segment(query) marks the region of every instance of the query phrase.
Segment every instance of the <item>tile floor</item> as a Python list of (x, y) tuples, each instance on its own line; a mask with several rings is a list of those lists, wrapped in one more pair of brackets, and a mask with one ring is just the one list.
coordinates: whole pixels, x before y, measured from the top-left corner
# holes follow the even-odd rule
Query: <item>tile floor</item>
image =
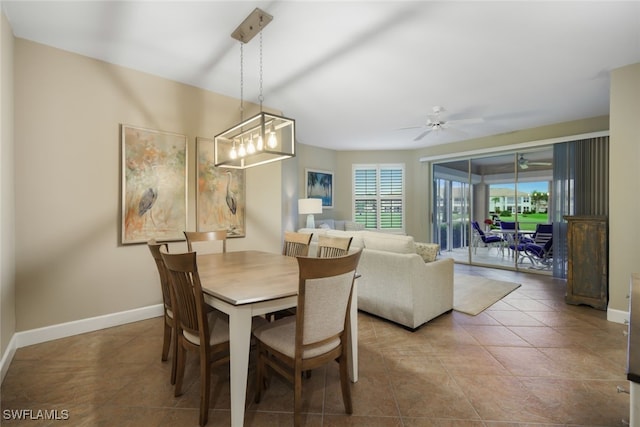
[[(346, 417), (342, 404), (336, 364), (313, 372), (312, 377), (304, 383), (304, 426), (366, 426), (443, 427), (622, 426), (629, 417), (629, 394), (617, 393), (617, 385), (629, 389), (626, 377), (626, 341), (623, 325), (607, 322), (604, 312), (587, 307), (566, 305), (563, 301), (565, 282), (544, 276), (457, 265), (456, 272), (480, 275), (522, 283), (521, 287), (476, 317), (453, 312), (443, 315), (412, 333), (397, 326), (362, 313), (359, 317), (360, 380), (352, 386), (355, 414)], [(198, 418), (198, 372), (195, 358), (189, 359), (183, 396), (175, 399), (169, 382), (170, 364), (160, 362), (162, 322), (158, 318), (23, 348), (17, 351), (1, 388), (2, 425), (103, 426), (196, 426)], [(258, 405), (253, 402), (253, 370), (251, 366), (248, 389), (249, 401), (245, 426), (292, 426), (293, 393), (290, 386), (276, 377)], [(213, 371), (209, 426), (230, 426), (228, 372), (224, 367)], [(69, 420), (20, 422), (6, 419), (6, 409), (19, 409), (68, 411)]]

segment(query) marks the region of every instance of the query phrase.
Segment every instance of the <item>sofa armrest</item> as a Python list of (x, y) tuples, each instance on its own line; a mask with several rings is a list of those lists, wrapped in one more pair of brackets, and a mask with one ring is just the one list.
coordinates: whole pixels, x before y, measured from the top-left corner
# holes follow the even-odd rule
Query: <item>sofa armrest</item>
[(418, 254), (404, 254), (368, 249), (365, 245), (357, 271), (362, 275), (358, 283), (358, 308), (365, 311), (414, 329), (433, 318), (453, 308), (453, 259), (443, 259), (426, 264)]
[(438, 315), (451, 310), (453, 307), (454, 260), (451, 258), (443, 258), (430, 262), (424, 263), (421, 268), (422, 272), (422, 278), (416, 281), (413, 288), (415, 300), (414, 310), (416, 313), (416, 319), (423, 319), (430, 320)]

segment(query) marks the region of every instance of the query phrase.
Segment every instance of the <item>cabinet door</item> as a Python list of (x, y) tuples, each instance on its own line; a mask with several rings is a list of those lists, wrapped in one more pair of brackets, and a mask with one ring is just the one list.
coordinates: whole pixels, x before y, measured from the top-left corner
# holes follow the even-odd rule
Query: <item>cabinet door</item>
[(586, 304), (598, 309), (606, 309), (608, 300), (607, 243), (607, 221), (601, 218), (585, 217), (565, 217), (568, 221), (567, 239), (568, 251), (568, 270), (566, 302), (572, 304)]

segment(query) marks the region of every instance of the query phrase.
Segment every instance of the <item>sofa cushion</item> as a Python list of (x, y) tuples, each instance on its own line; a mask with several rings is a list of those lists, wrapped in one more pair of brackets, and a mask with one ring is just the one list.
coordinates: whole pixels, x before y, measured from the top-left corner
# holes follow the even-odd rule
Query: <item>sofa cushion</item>
[(317, 228), (326, 228), (335, 229), (335, 223), (333, 219), (319, 219), (315, 221), (315, 224)]
[(334, 225), (332, 228), (335, 230), (340, 230), (344, 231), (345, 229), (345, 222), (347, 221), (341, 220), (334, 220)]
[(357, 231), (364, 230), (364, 225), (351, 221), (345, 221), (344, 227), (345, 231)]
[(416, 250), (414, 240), (412, 236), (407, 236), (383, 233), (379, 232), (362, 231), (361, 233), (365, 248), (370, 249), (399, 253), (416, 253)]
[(333, 230), (328, 230), (326, 233), (327, 236), (336, 237), (352, 237), (352, 240), (350, 248), (364, 248), (364, 244), (362, 236), (360, 232), (349, 231)]
[(417, 253), (422, 257), (425, 262), (432, 262), (436, 260), (437, 255), (440, 248), (440, 245), (436, 243), (431, 243), (415, 242), (416, 253)]

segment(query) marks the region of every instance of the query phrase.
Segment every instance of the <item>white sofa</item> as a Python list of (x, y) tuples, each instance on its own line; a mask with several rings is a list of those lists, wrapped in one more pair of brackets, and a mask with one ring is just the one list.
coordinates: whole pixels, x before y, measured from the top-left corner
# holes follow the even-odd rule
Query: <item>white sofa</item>
[[(402, 325), (409, 329), (414, 330), (430, 320), (453, 309), (453, 277), (454, 263), (452, 259), (433, 259), (437, 250), (437, 245), (414, 242), (413, 236), (403, 236), (371, 231), (348, 231), (304, 228), (298, 231), (313, 234), (309, 255), (314, 257), (317, 250), (317, 239), (320, 234), (335, 236), (353, 236), (351, 250), (363, 249), (357, 272), (362, 275), (358, 281), (358, 309)], [(424, 252), (432, 254), (430, 259)], [(415, 246), (419, 247), (418, 253)]]
[(353, 231), (364, 230), (364, 225), (360, 224), (353, 221), (346, 220), (324, 219), (319, 219), (315, 221), (316, 228), (326, 229), (330, 229), (348, 231)]

